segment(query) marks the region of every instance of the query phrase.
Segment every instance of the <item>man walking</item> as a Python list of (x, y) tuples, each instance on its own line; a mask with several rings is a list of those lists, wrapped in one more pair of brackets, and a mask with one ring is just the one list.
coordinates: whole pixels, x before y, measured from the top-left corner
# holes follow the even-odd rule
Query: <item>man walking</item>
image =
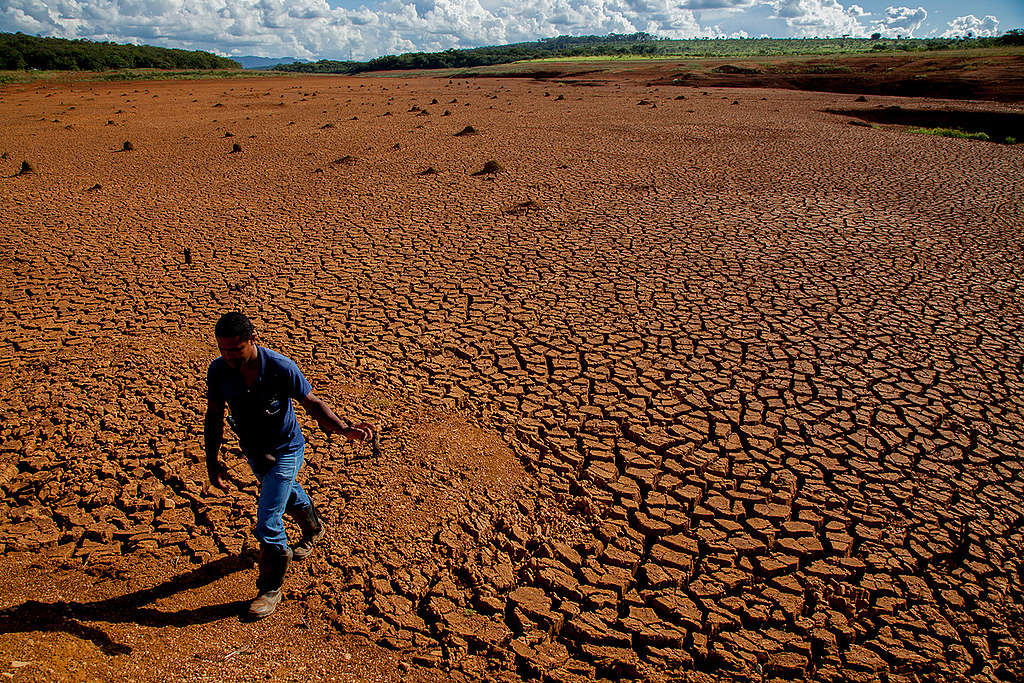
[[(223, 315), (216, 324), (215, 335), (221, 355), (210, 364), (207, 377), (208, 399), (204, 433), (207, 469), (211, 484), (225, 490), (225, 470), (218, 457), (222, 441), (225, 404), (231, 409), (227, 419), (238, 437), (240, 446), (260, 484), (255, 534), (260, 544), (258, 596), (249, 609), (250, 618), (262, 618), (271, 614), (279, 603), (284, 575), (291, 561), (305, 559), (324, 532), (324, 528), (310, 497), (296, 479), (303, 462), (305, 441), (293, 408), (292, 399), (298, 400), (325, 433), (342, 435), (351, 440), (365, 441), (374, 438), (373, 428), (367, 423), (347, 425), (319, 398), (294, 362), (280, 354), (255, 344), (256, 336), (252, 323), (243, 313), (231, 312)], [(301, 539), (290, 547), (282, 519), (285, 512), (296, 521), (302, 532)]]

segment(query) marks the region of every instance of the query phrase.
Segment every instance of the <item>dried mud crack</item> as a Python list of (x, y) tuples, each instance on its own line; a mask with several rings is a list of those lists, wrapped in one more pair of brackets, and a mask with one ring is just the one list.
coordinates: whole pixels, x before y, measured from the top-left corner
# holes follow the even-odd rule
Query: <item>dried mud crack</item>
[[(0, 91), (0, 117), (11, 159), (31, 158), (36, 172), (0, 179), (4, 249), (0, 257), (0, 548), (0, 667), (16, 679), (186, 679), (581, 680), (1013, 680), (1021, 674), (1024, 528), (1021, 266), (1024, 161), (1019, 148), (850, 126), (854, 96), (751, 89), (713, 93), (610, 77), (607, 82), (302, 78), (265, 81), (9, 86)], [(219, 313), (236, 307), (254, 317), (266, 345), (288, 353), (341, 415), (381, 426), (380, 450), (329, 440), (303, 421), (309, 443), (302, 481), (322, 510), (329, 530), (314, 554), (291, 569), (280, 613), (255, 625), (236, 619), (252, 592), (256, 483), (236, 449), (229, 453), (229, 492), (210, 490), (201, 455), (205, 368), (216, 353), (210, 330)], [(439, 101), (469, 105), (481, 135), (459, 140), (439, 117), (410, 116)], [(948, 103), (871, 96), (883, 108), (952, 111)], [(1012, 109), (960, 103), (955, 110), (1015, 122)], [(225, 130), (259, 142), (232, 159), (222, 145)], [(501, 159), (505, 169), (475, 179), (484, 159)], [(110, 161), (128, 135), (135, 149)]]

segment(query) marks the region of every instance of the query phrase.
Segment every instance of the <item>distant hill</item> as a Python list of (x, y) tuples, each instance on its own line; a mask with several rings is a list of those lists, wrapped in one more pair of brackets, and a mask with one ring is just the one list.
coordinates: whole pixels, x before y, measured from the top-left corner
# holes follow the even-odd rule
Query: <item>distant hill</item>
[(243, 69), (267, 69), (281, 64), (304, 63), (308, 63), (308, 60), (295, 57), (285, 57), (275, 58), (255, 56), (243, 56), (232, 58), (241, 65)]
[(562, 36), (530, 42), (428, 53), (419, 52), (382, 56), (365, 62), (324, 60), (275, 66), (274, 70), (313, 73), (353, 73), (415, 69), (464, 68), (502, 64), (524, 60), (598, 56), (619, 57), (637, 56), (658, 57), (682, 56), (693, 57), (779, 56), (784, 55), (823, 55), (903, 51), (908, 52), (1019, 44), (1022, 38), (1021, 30), (1014, 30), (996, 38), (923, 38), (919, 39), (863, 38), (754, 38), (748, 39), (730, 38), (677, 40), (658, 37), (644, 32), (601, 36)]
[(32, 36), (20, 33), (0, 33), (0, 70), (24, 70), (28, 69), (101, 71), (131, 68), (182, 69), (240, 69), (240, 65), (235, 61), (203, 51), (191, 51), (143, 45), (134, 45)]

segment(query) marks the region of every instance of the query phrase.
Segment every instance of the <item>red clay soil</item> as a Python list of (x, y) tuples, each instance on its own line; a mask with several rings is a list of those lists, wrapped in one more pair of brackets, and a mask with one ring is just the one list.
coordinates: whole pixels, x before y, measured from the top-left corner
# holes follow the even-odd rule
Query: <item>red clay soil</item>
[[(904, 121), (867, 123), (857, 112), (914, 110), (1015, 117), (1020, 110), (1002, 105), (769, 90), (653, 86), (621, 76), (601, 87), (522, 80), (287, 78), (254, 81), (12, 86), (0, 91), (0, 393), (0, 672), (15, 680), (414, 680), (1016, 680), (1021, 676), (1024, 398), (1022, 281), (1024, 152), (1020, 146), (910, 134)], [(325, 438), (301, 415), (309, 446), (301, 479), (325, 514), (328, 533), (311, 558), (292, 567), (279, 613), (255, 625), (238, 619), (254, 592), (254, 479), (231, 442), (229, 493), (209, 489), (201, 450), (205, 369), (216, 353), (212, 323), (231, 308), (251, 314), (266, 345), (292, 356), (339, 415), (380, 425), (382, 451)], [(501, 172), (473, 175), (492, 160)]]
[(487, 71), (508, 70), (501, 75), (566, 81), (596, 85), (608, 83), (622, 78), (632, 81), (643, 78), (650, 85), (701, 87), (765, 88), (895, 96), (987, 100), (1006, 102), (1024, 102), (1024, 50), (1006, 48), (999, 50), (987, 50), (861, 55), (711, 58), (628, 62), (575, 61), (514, 64), (507, 67), (489, 67)]
[(758, 70), (753, 73), (731, 73), (722, 67), (736, 63), (734, 59), (717, 67), (709, 67), (710, 73), (689, 75), (684, 71), (671, 75), (670, 83), (697, 86), (787, 88), (816, 91), (920, 97), (990, 100), (1006, 102), (1024, 102), (1024, 54), (987, 56), (983, 58), (930, 53), (926, 55), (870, 55), (840, 58), (810, 58), (767, 65), (762, 71), (755, 62), (751, 67)]

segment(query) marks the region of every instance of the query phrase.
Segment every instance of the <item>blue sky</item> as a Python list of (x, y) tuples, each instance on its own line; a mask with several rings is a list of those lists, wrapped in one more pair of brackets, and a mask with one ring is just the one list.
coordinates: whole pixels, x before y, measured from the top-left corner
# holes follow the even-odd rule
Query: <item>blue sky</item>
[(0, 5), (0, 31), (200, 49), (231, 56), (254, 55), (273, 57), (360, 59), (417, 50), (428, 51), (525, 41), (565, 34), (570, 35), (645, 32), (672, 38), (731, 36), (750, 37), (867, 36), (876, 31), (888, 36), (997, 35), (1013, 28), (1024, 28), (1024, 0), (978, 0), (968, 5), (954, 0), (926, 0), (906, 3), (869, 0), (531, 0), (340, 0), (5, 0)]

